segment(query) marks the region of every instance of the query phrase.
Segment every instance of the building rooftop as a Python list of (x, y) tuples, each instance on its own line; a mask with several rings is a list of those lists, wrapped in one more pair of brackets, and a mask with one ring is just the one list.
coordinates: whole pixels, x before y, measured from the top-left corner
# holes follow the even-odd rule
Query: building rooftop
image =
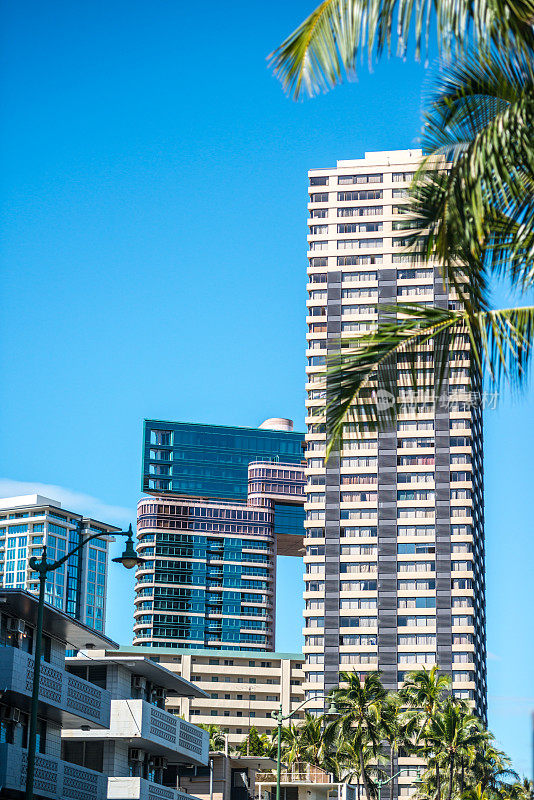
[[(76, 650), (97, 648), (118, 649), (118, 644), (104, 635), (76, 620), (71, 616), (45, 603), (44, 607), (43, 630), (67, 645), (67, 649), (71, 648)], [(20, 618), (35, 628), (37, 624), (38, 600), (36, 596), (22, 589), (16, 589), (2, 588), (0, 592), (0, 610), (16, 618)]]
[(144, 655), (137, 652), (142, 648), (133, 648), (126, 654), (122, 647), (118, 650), (97, 650), (81, 651), (74, 657), (68, 659), (67, 663), (73, 664), (88, 661), (92, 665), (119, 664), (137, 675), (141, 675), (153, 683), (165, 688), (169, 696), (205, 698), (210, 697), (207, 693), (189, 681), (164, 667)]
[(61, 502), (38, 494), (30, 494), (26, 495), (3, 498), (0, 498), (0, 509), (9, 509), (15, 507), (28, 507), (38, 505), (53, 506), (51, 507), (61, 508)]
[(262, 660), (271, 658), (276, 659), (290, 659), (304, 661), (304, 655), (300, 653), (253, 651), (246, 651), (204, 649), (161, 647), (156, 648), (137, 646), (119, 646), (119, 653), (137, 653), (139, 652), (152, 658), (156, 658), (162, 655), (190, 655), (229, 658), (252, 658)]

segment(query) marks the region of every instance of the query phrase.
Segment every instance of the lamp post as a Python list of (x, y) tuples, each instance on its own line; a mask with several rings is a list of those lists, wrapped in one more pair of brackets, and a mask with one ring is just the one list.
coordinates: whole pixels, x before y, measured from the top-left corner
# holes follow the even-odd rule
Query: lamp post
[[(39, 573), (39, 592), (36, 637), (35, 646), (33, 684), (28, 743), (26, 786), (25, 796), (26, 800), (33, 800), (33, 793), (35, 769), (36, 741), (40, 675), (45, 588), (47, 574), (59, 568), (75, 553), (80, 550), (92, 540), (103, 537), (103, 534), (99, 533), (86, 538), (62, 558), (48, 564), (46, 557), (46, 545), (44, 545), (41, 558), (31, 557), (29, 561), (29, 568)], [(115, 534), (127, 537), (124, 550), (121, 556), (113, 559), (114, 562), (123, 564), (124, 568), (131, 569), (142, 562), (135, 550), (133, 542), (133, 533), (131, 523), (127, 531), (120, 531)]]
[[(376, 783), (378, 791), (378, 800), (381, 800), (381, 792), (382, 786), (386, 785), (390, 783), (397, 777), (401, 774), (405, 772), (410, 772), (412, 768), (401, 768), (397, 773), (384, 780), (377, 778)], [(415, 780), (420, 782), (420, 770), (417, 770), (417, 775)]]
[[(282, 711), (282, 703), (277, 711), (272, 711), (271, 715), (277, 722), (277, 772), (276, 795), (276, 800), (280, 800), (281, 759), (281, 735), (283, 722), (289, 719), (311, 700), (317, 699), (317, 697), (310, 697), (305, 700), (292, 711), (285, 716)], [(339, 714), (335, 706), (334, 702), (331, 702), (327, 713), (332, 716), (338, 716)]]

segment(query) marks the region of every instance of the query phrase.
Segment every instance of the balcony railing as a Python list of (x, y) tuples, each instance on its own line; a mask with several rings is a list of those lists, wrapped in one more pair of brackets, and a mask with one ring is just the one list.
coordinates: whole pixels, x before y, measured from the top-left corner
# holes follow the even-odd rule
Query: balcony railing
[[(39, 697), (45, 715), (61, 722), (64, 728), (76, 727), (87, 723), (102, 727), (109, 727), (111, 696), (109, 692), (52, 665), (44, 661), (41, 663)], [(15, 705), (23, 710), (29, 710), (31, 699), (33, 682), (34, 658), (22, 650), (8, 646), (0, 646), (0, 673), (7, 695), (6, 700), (11, 696)]]
[(141, 699), (117, 699), (111, 701), (111, 719), (108, 731), (63, 731), (62, 735), (66, 739), (74, 739), (81, 738), (87, 740), (118, 739), (127, 740), (131, 747), (137, 747), (148, 752), (164, 755), (172, 763), (190, 763), (202, 765), (208, 764), (209, 737), (207, 732)]
[[(101, 773), (63, 761), (52, 756), (38, 753), (36, 757), (35, 768), (34, 791), (37, 796), (48, 798), (65, 798), (65, 800), (106, 800), (107, 778)], [(10, 794), (25, 791), (27, 762), (27, 750), (3, 742), (0, 746), (0, 787)]]
[(127, 797), (131, 800), (197, 800), (197, 798), (178, 790), (149, 781), (139, 777), (110, 777), (108, 780), (108, 792), (107, 796), (108, 800), (122, 800)]
[[(307, 767), (301, 765), (293, 770), (282, 771), (280, 778), (281, 783), (305, 783), (328, 784), (333, 782), (332, 775), (318, 768), (311, 766)], [(274, 771), (265, 773), (258, 772), (256, 775), (256, 783), (276, 783), (276, 775)]]

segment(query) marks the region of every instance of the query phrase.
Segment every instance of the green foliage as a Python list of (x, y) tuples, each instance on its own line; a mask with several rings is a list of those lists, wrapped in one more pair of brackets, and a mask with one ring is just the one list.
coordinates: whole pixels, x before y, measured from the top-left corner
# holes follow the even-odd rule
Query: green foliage
[[(415, 755), (424, 769), (417, 793), (422, 800), (534, 800), (531, 782), (520, 782), (507, 756), (497, 748), (492, 735), (472, 712), (468, 704), (452, 695), (450, 678), (436, 667), (409, 672), (399, 692), (388, 692), (382, 685), (379, 672), (369, 672), (362, 681), (356, 672), (340, 673), (340, 686), (330, 692), (328, 699), (335, 704), (338, 715), (308, 715), (301, 721), (282, 728), (282, 760), (289, 772), (295, 774), (305, 771), (307, 765), (319, 767), (333, 775), (335, 780), (357, 784), (359, 799), (361, 786), (366, 800), (377, 800), (379, 782), (391, 783), (393, 797), (397, 796), (394, 767), (396, 755)], [(253, 729), (237, 749), (240, 754), (276, 756), (276, 730), (270, 739)]]
[(209, 736), (209, 747), (210, 751), (220, 751), (224, 750), (226, 742), (224, 733), (220, 727), (214, 724), (200, 724), (197, 726), (208, 732)]
[(272, 756), (272, 744), (270, 738), (264, 733), (260, 734), (253, 725), (244, 739), (235, 749), (238, 754), (242, 756)]
[[(355, 72), (358, 56), (366, 49), (370, 60), (389, 50), (396, 35), (398, 53), (405, 55), (410, 38), (414, 40), (416, 55), (425, 47), (434, 24), (442, 55), (433, 93), (427, 103), (422, 141), (425, 156), (410, 189), (407, 223), (414, 229), (407, 252), (417, 260), (440, 266), (444, 283), (457, 297), (454, 311), (417, 304), (379, 305), (380, 317), (376, 331), (339, 342), (339, 349), (328, 356), (325, 380), (327, 403), (327, 454), (342, 444), (344, 424), (355, 421), (357, 430), (371, 430), (393, 424), (402, 401), (402, 388), (433, 389), (436, 398), (449, 373), (449, 357), (461, 337), (468, 339), (471, 353), (471, 390), (484, 386), (495, 392), (505, 381), (515, 389), (524, 386), (534, 342), (534, 306), (526, 304), (504, 309), (492, 309), (490, 289), (494, 280), (504, 278), (519, 296), (534, 285), (534, 81), (534, 1), (495, 0), (473, 3), (468, 0), (419, 0), (325, 0), (271, 56), (271, 64), (287, 90), (296, 97), (331, 88)], [(434, 368), (424, 371), (415, 368), (418, 355), (432, 353)], [(408, 375), (399, 380), (398, 362), (409, 365)]]

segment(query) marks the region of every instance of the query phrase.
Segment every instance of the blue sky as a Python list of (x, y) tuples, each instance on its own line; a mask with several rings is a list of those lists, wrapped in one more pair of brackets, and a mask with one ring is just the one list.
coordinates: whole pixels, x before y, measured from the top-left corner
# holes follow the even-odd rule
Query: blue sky
[[(313, 0), (187, 4), (174, 1), (1, 0), (1, 97), (0, 168), (2, 308), (0, 322), (1, 349), (0, 494), (29, 491), (37, 484), (81, 509), (124, 525), (133, 518), (139, 494), (142, 417), (254, 426), (269, 416), (289, 416), (302, 428), (304, 407), (306, 176), (308, 168), (333, 166), (337, 159), (361, 157), (365, 151), (416, 146), (423, 89), (429, 81), (423, 66), (393, 58), (330, 94), (298, 104), (288, 100), (266, 68), (265, 57), (313, 7)], [(534, 449), (531, 391), (518, 401), (503, 401), (498, 411), (486, 413), (485, 443), (490, 724), (520, 771), (531, 771), (531, 712), (534, 707), (534, 635), (531, 609), (534, 555), (531, 508)], [(283, 559), (279, 571), (279, 604), (296, 610), (279, 618), (277, 646), (284, 651), (301, 648), (300, 563)], [(130, 641), (132, 576), (111, 566), (107, 632), (121, 642)]]

